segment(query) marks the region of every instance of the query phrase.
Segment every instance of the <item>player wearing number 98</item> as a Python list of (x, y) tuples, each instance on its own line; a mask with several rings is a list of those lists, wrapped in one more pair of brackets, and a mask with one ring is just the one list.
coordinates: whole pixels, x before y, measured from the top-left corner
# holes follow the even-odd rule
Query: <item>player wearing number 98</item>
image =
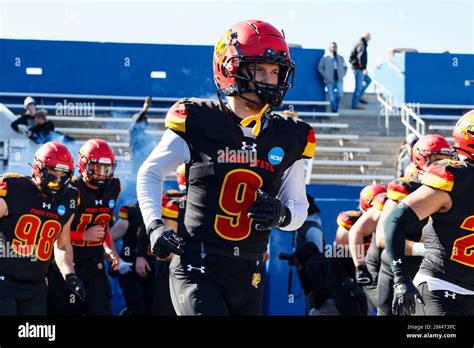
[[(312, 128), (306, 123), (274, 114), (272, 110), (278, 108), (293, 81), (294, 67), (284, 35), (270, 24), (254, 19), (236, 24), (225, 33), (214, 49), (214, 77), (218, 90), (218, 102), (202, 99), (182, 99), (172, 106), (166, 117), (166, 131), (158, 145), (138, 171), (137, 190), (140, 206), (155, 255), (163, 258), (171, 252), (180, 255), (173, 258), (170, 267), (170, 289), (174, 307), (178, 315), (262, 315), (262, 299), (264, 280), (264, 264), (262, 260), (268, 242), (270, 229), (274, 227), (292, 231), (300, 227), (306, 218), (308, 205), (304, 186), (303, 158), (313, 158), (316, 142)], [(183, 162), (186, 163), (187, 197), (184, 220), (175, 235), (162, 224), (160, 198), (164, 176)], [(227, 106), (221, 101), (221, 93), (227, 97)]]
[(0, 315), (46, 315), (47, 286), (45, 280), (53, 254), (60, 271), (60, 282), (83, 300), (86, 292), (81, 281), (74, 273), (72, 249), (70, 238), (70, 229), (78, 199), (78, 191), (69, 185), (74, 169), (73, 157), (65, 146), (56, 142), (48, 142), (40, 147), (35, 154), (33, 164), (33, 177), (29, 178), (16, 174), (5, 174), (0, 180)]
[[(431, 164), (426, 170), (422, 178), (422, 186), (402, 200), (385, 221), (384, 227), (387, 253), (394, 276), (394, 296), (392, 308), (394, 314), (405, 315), (474, 315), (474, 232), (474, 184), (474, 109), (459, 119), (454, 128), (453, 135), (455, 146), (461, 161), (446, 159)], [(426, 255), (413, 281), (409, 276), (404, 252), (405, 230), (431, 215), (434, 227), (424, 232), (424, 241)]]
[(66, 288), (59, 283), (57, 268), (51, 267), (49, 279), (50, 284), (48, 298), (48, 313), (54, 315), (77, 315), (81, 314), (92, 315), (111, 315), (111, 291), (109, 282), (104, 269), (104, 252), (113, 261), (111, 265), (115, 270), (119, 269), (121, 260), (115, 250), (110, 236), (109, 225), (113, 215), (113, 210), (120, 194), (121, 188), (119, 179), (114, 177), (114, 170), (116, 166), (115, 156), (111, 147), (103, 139), (93, 139), (84, 143), (79, 150), (79, 168), (80, 176), (72, 178), (72, 184), (80, 191), (80, 203), (76, 210), (76, 214), (71, 226), (71, 239), (74, 251), (74, 262), (77, 273), (84, 282), (88, 295), (85, 302), (72, 298)]

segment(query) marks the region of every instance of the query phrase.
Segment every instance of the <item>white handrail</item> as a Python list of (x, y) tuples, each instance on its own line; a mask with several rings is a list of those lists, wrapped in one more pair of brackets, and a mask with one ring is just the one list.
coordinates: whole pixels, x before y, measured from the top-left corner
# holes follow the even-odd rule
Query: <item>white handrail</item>
[[(407, 136), (410, 131), (420, 138), (427, 133), (425, 131), (426, 125), (425, 121), (412, 110), (407, 104), (403, 103), (400, 108), (401, 122), (405, 125), (406, 129)], [(414, 128), (411, 123), (411, 118), (416, 123)]]

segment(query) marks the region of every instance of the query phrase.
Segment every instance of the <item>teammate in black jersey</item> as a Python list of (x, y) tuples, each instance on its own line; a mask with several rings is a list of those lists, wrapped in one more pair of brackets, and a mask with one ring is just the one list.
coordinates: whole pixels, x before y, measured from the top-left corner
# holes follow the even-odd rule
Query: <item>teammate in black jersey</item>
[[(416, 171), (411, 171), (411, 177), (404, 177), (395, 179), (388, 184), (387, 195), (388, 199), (385, 205), (377, 226), (376, 240), (378, 248), (382, 250), (381, 258), (382, 264), (380, 268), (379, 279), (377, 289), (377, 315), (392, 315), (393, 285), (393, 281), (394, 277), (390, 265), (385, 248), (385, 242), (383, 226), (385, 219), (393, 210), (398, 202), (420, 187), (422, 175), (429, 165), (439, 160), (449, 158), (454, 155), (454, 150), (447, 140), (442, 136), (435, 134), (429, 134), (420, 138), (414, 146), (412, 153), (412, 163)], [(427, 218), (418, 224), (406, 230), (405, 253), (407, 257), (407, 266), (410, 276), (414, 277), (419, 268), (421, 262), (425, 252), (422, 236), (422, 231), (432, 227)]]
[[(453, 135), (455, 146), (461, 161), (446, 159), (435, 163), (428, 167), (422, 178), (422, 186), (404, 199), (387, 218), (384, 225), (387, 253), (394, 275), (394, 287), (393, 312), (399, 315), (443, 315), (474, 315), (474, 254), (472, 250), (474, 243), (474, 206), (471, 201), (474, 194), (474, 116), (473, 109), (461, 118), (454, 127)], [(433, 229), (428, 230), (424, 237), (426, 255), (422, 262), (418, 273), (413, 282), (409, 275), (404, 251), (405, 247), (405, 229), (417, 224), (429, 215), (433, 221)]]
[(120, 257), (122, 268), (110, 273), (115, 277), (118, 276), (118, 281), (124, 297), (127, 308), (127, 315), (140, 315), (151, 314), (153, 294), (153, 288), (155, 280), (155, 259), (147, 247), (143, 254), (137, 255), (137, 241), (140, 235), (145, 229), (138, 203), (132, 205), (122, 206), (119, 210), (119, 219), (111, 229), (111, 232), (113, 241), (122, 240), (122, 248), (120, 253)]
[(35, 154), (33, 164), (33, 178), (26, 177), (16, 174), (5, 174), (0, 180), (0, 315), (46, 315), (47, 286), (45, 279), (53, 254), (60, 271), (59, 276), (61, 284), (83, 300), (85, 296), (84, 286), (74, 272), (72, 250), (69, 233), (78, 201), (78, 191), (68, 184), (74, 171), (73, 157), (65, 146), (56, 142), (48, 142), (40, 147)]
[[(237, 24), (226, 32), (216, 46), (214, 52), (214, 76), (219, 92), (227, 95), (228, 105), (201, 99), (183, 99), (172, 107), (166, 116), (166, 131), (160, 143), (140, 169), (137, 180), (138, 197), (155, 255), (162, 258), (172, 253), (176, 254), (170, 265), (171, 296), (177, 313), (183, 315), (196, 315), (261, 314), (264, 277), (263, 255), (266, 250), (271, 228), (276, 227), (292, 231), (301, 226), (307, 214), (307, 202), (303, 174), (303, 158), (313, 158), (316, 142), (312, 128), (304, 122), (272, 114), (271, 110), (279, 107), (286, 92), (291, 86), (294, 70), (288, 47), (282, 33), (269, 24), (261, 21), (249, 20)], [(184, 221), (176, 234), (163, 225), (160, 200), (163, 177), (182, 162), (186, 163), (187, 199)]]
[(368, 195), (371, 199), (369, 204), (361, 204), (361, 208), (365, 212), (352, 227), (349, 233), (349, 244), (351, 252), (351, 256), (355, 267), (355, 279), (358, 285), (362, 285), (369, 304), (373, 307), (377, 306), (376, 293), (377, 283), (380, 266), (380, 251), (375, 244), (375, 232), (378, 220), (386, 200), (386, 188), (382, 185), (369, 185), (361, 192), (361, 196)]
[(57, 270), (53, 267), (49, 278), (52, 285), (49, 294), (49, 309), (51, 314), (64, 314), (111, 315), (111, 291), (109, 282), (104, 269), (104, 250), (112, 262), (112, 267), (118, 270), (120, 266), (118, 257), (110, 237), (109, 224), (113, 216), (113, 210), (120, 194), (121, 188), (119, 179), (113, 176), (116, 162), (113, 150), (103, 139), (93, 139), (86, 142), (79, 150), (79, 166), (80, 176), (73, 178), (72, 183), (80, 192), (80, 204), (77, 208), (71, 228), (71, 238), (74, 251), (74, 262), (77, 273), (84, 282), (89, 295), (84, 303), (79, 303), (70, 299), (64, 288), (58, 283)]

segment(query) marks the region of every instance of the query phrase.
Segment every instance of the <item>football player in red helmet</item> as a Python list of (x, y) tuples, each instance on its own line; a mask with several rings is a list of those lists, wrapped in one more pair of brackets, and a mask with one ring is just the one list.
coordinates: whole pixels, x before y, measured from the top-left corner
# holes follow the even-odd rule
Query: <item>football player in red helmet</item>
[[(433, 134), (429, 134), (420, 138), (414, 146), (412, 153), (412, 164), (416, 168), (417, 174), (395, 179), (388, 184), (387, 197), (387, 201), (383, 209), (382, 214), (377, 224), (376, 239), (376, 244), (379, 249), (383, 250), (381, 256), (382, 264), (380, 269), (377, 294), (378, 300), (377, 311), (378, 315), (392, 315), (393, 283), (394, 277), (389, 264), (385, 247), (385, 235), (383, 227), (386, 218), (401, 200), (421, 186), (421, 179), (425, 170), (433, 163), (439, 160), (456, 157), (455, 151), (446, 139), (439, 135)], [(427, 227), (428, 219), (424, 219), (418, 224), (406, 229), (405, 254), (407, 257), (407, 266), (412, 277), (416, 274), (425, 252), (424, 245), (422, 241), (422, 230)]]
[(0, 315), (46, 315), (47, 288), (45, 280), (53, 255), (59, 270), (60, 283), (83, 301), (85, 296), (85, 289), (80, 279), (75, 275), (70, 237), (70, 229), (78, 199), (78, 191), (70, 186), (69, 182), (74, 172), (74, 164), (72, 156), (64, 145), (56, 142), (47, 142), (36, 151), (33, 162), (33, 177), (29, 178), (16, 174), (6, 174), (0, 178), (0, 225), (2, 249), (7, 252), (6, 257), (0, 257)]
[(455, 151), (451, 145), (443, 136), (436, 134), (429, 134), (420, 138), (415, 144), (412, 151), (412, 161), (416, 166), (419, 171), (424, 171), (432, 163), (438, 160), (446, 158), (450, 158), (454, 159), (456, 155)]
[[(171, 253), (177, 254), (170, 264), (170, 280), (173, 303), (178, 314), (186, 315), (207, 314), (262, 314), (264, 273), (262, 260), (268, 241), (270, 229), (276, 227), (293, 231), (300, 227), (306, 218), (308, 205), (303, 177), (303, 158), (313, 158), (316, 142), (313, 129), (307, 123), (273, 114), (272, 110), (278, 108), (292, 83), (295, 66), (283, 33), (268, 23), (257, 20), (246, 20), (233, 26), (225, 32), (215, 47), (213, 58), (214, 79), (218, 90), (219, 104), (209, 100), (190, 98), (182, 99), (172, 106), (167, 115), (165, 125), (168, 129), (156, 148), (140, 168), (137, 179), (137, 193), (154, 254), (163, 259)], [(163, 224), (160, 200), (164, 176), (184, 162), (188, 171), (187, 200), (183, 223), (176, 234)], [(219, 156), (223, 150), (244, 151), (246, 156)], [(232, 272), (225, 276), (221, 275), (223, 268)], [(227, 106), (221, 101), (222, 94), (228, 100)], [(233, 295), (237, 291), (243, 295), (238, 298)]]
[(112, 263), (111, 267), (118, 271), (126, 272), (129, 268), (118, 256), (110, 236), (109, 224), (113, 217), (113, 211), (121, 190), (120, 180), (113, 176), (116, 165), (115, 155), (111, 147), (103, 139), (93, 139), (84, 143), (80, 149), (78, 158), (80, 176), (72, 178), (72, 185), (80, 191), (80, 203), (71, 227), (71, 238), (74, 251), (74, 263), (78, 274), (83, 280), (89, 295), (84, 303), (78, 305), (70, 302), (64, 291), (64, 287), (59, 286), (57, 272), (51, 271), (49, 296), (52, 300), (49, 308), (50, 314), (62, 314), (111, 315), (111, 292), (109, 282), (104, 269), (104, 250)]
[[(453, 135), (455, 146), (461, 161), (446, 159), (434, 163), (426, 168), (421, 180), (422, 186), (402, 200), (387, 218), (384, 225), (387, 254), (394, 276), (394, 295), (392, 307), (394, 314), (403, 315), (474, 315), (474, 254), (469, 251), (474, 245), (472, 230), (474, 225), (474, 206), (471, 201), (474, 194), (474, 150), (474, 109), (460, 118), (454, 128)], [(405, 230), (430, 216), (433, 222), (432, 228), (424, 231), (424, 244), (426, 254), (413, 281), (409, 275), (405, 254)]]
[(385, 186), (378, 184), (373, 184), (365, 187), (360, 194), (359, 205), (363, 213), (357, 221), (353, 225), (348, 234), (348, 239), (352, 260), (355, 267), (355, 279), (358, 285), (362, 286), (367, 297), (369, 303), (372, 307), (376, 307), (376, 290), (378, 273), (380, 266), (380, 253), (375, 244), (375, 232), (377, 223), (386, 200), (386, 190)]

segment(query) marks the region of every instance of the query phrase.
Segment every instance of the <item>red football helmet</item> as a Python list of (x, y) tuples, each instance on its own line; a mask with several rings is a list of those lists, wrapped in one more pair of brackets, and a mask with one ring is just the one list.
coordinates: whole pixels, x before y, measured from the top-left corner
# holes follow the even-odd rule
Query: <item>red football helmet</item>
[(359, 206), (362, 211), (366, 211), (372, 207), (373, 200), (378, 194), (387, 192), (385, 186), (378, 184), (372, 184), (363, 188), (360, 193), (359, 204)]
[(74, 172), (74, 162), (73, 157), (65, 145), (57, 142), (48, 142), (39, 147), (34, 156), (33, 166), (33, 177), (40, 188), (45, 194), (53, 196), (63, 193), (69, 182)]
[[(263, 103), (269, 104), (270, 108), (274, 109), (279, 107), (288, 89), (292, 87), (293, 83), (295, 64), (291, 59), (289, 49), (285, 39), (284, 34), (268, 23), (257, 20), (247, 20), (234, 25), (223, 35), (215, 47), (213, 57), (213, 63), (214, 79), (219, 91), (228, 96), (240, 96), (250, 102), (255, 102), (242, 96), (242, 93), (255, 93)], [(255, 70), (258, 63), (264, 63), (275, 64), (279, 66), (278, 86), (255, 80)]]
[(180, 191), (182, 191), (186, 190), (186, 180), (185, 165), (184, 163), (177, 167), (176, 173), (177, 181)]
[(467, 160), (474, 161), (474, 110), (471, 110), (461, 117), (456, 124), (453, 131), (453, 136), (455, 145), (455, 149), (462, 155), (467, 157)]
[(91, 139), (82, 145), (79, 151), (79, 170), (84, 180), (100, 187), (107, 185), (113, 176), (116, 165), (115, 155), (113, 150), (107, 143), (107, 142), (101, 139)]
[(430, 158), (429, 158), (431, 154), (441, 154), (451, 157), (455, 156), (455, 152), (451, 145), (443, 136), (436, 134), (427, 134), (429, 135), (422, 136), (416, 143), (413, 148), (412, 153), (412, 161), (416, 166), (420, 170), (424, 170), (431, 162)]

